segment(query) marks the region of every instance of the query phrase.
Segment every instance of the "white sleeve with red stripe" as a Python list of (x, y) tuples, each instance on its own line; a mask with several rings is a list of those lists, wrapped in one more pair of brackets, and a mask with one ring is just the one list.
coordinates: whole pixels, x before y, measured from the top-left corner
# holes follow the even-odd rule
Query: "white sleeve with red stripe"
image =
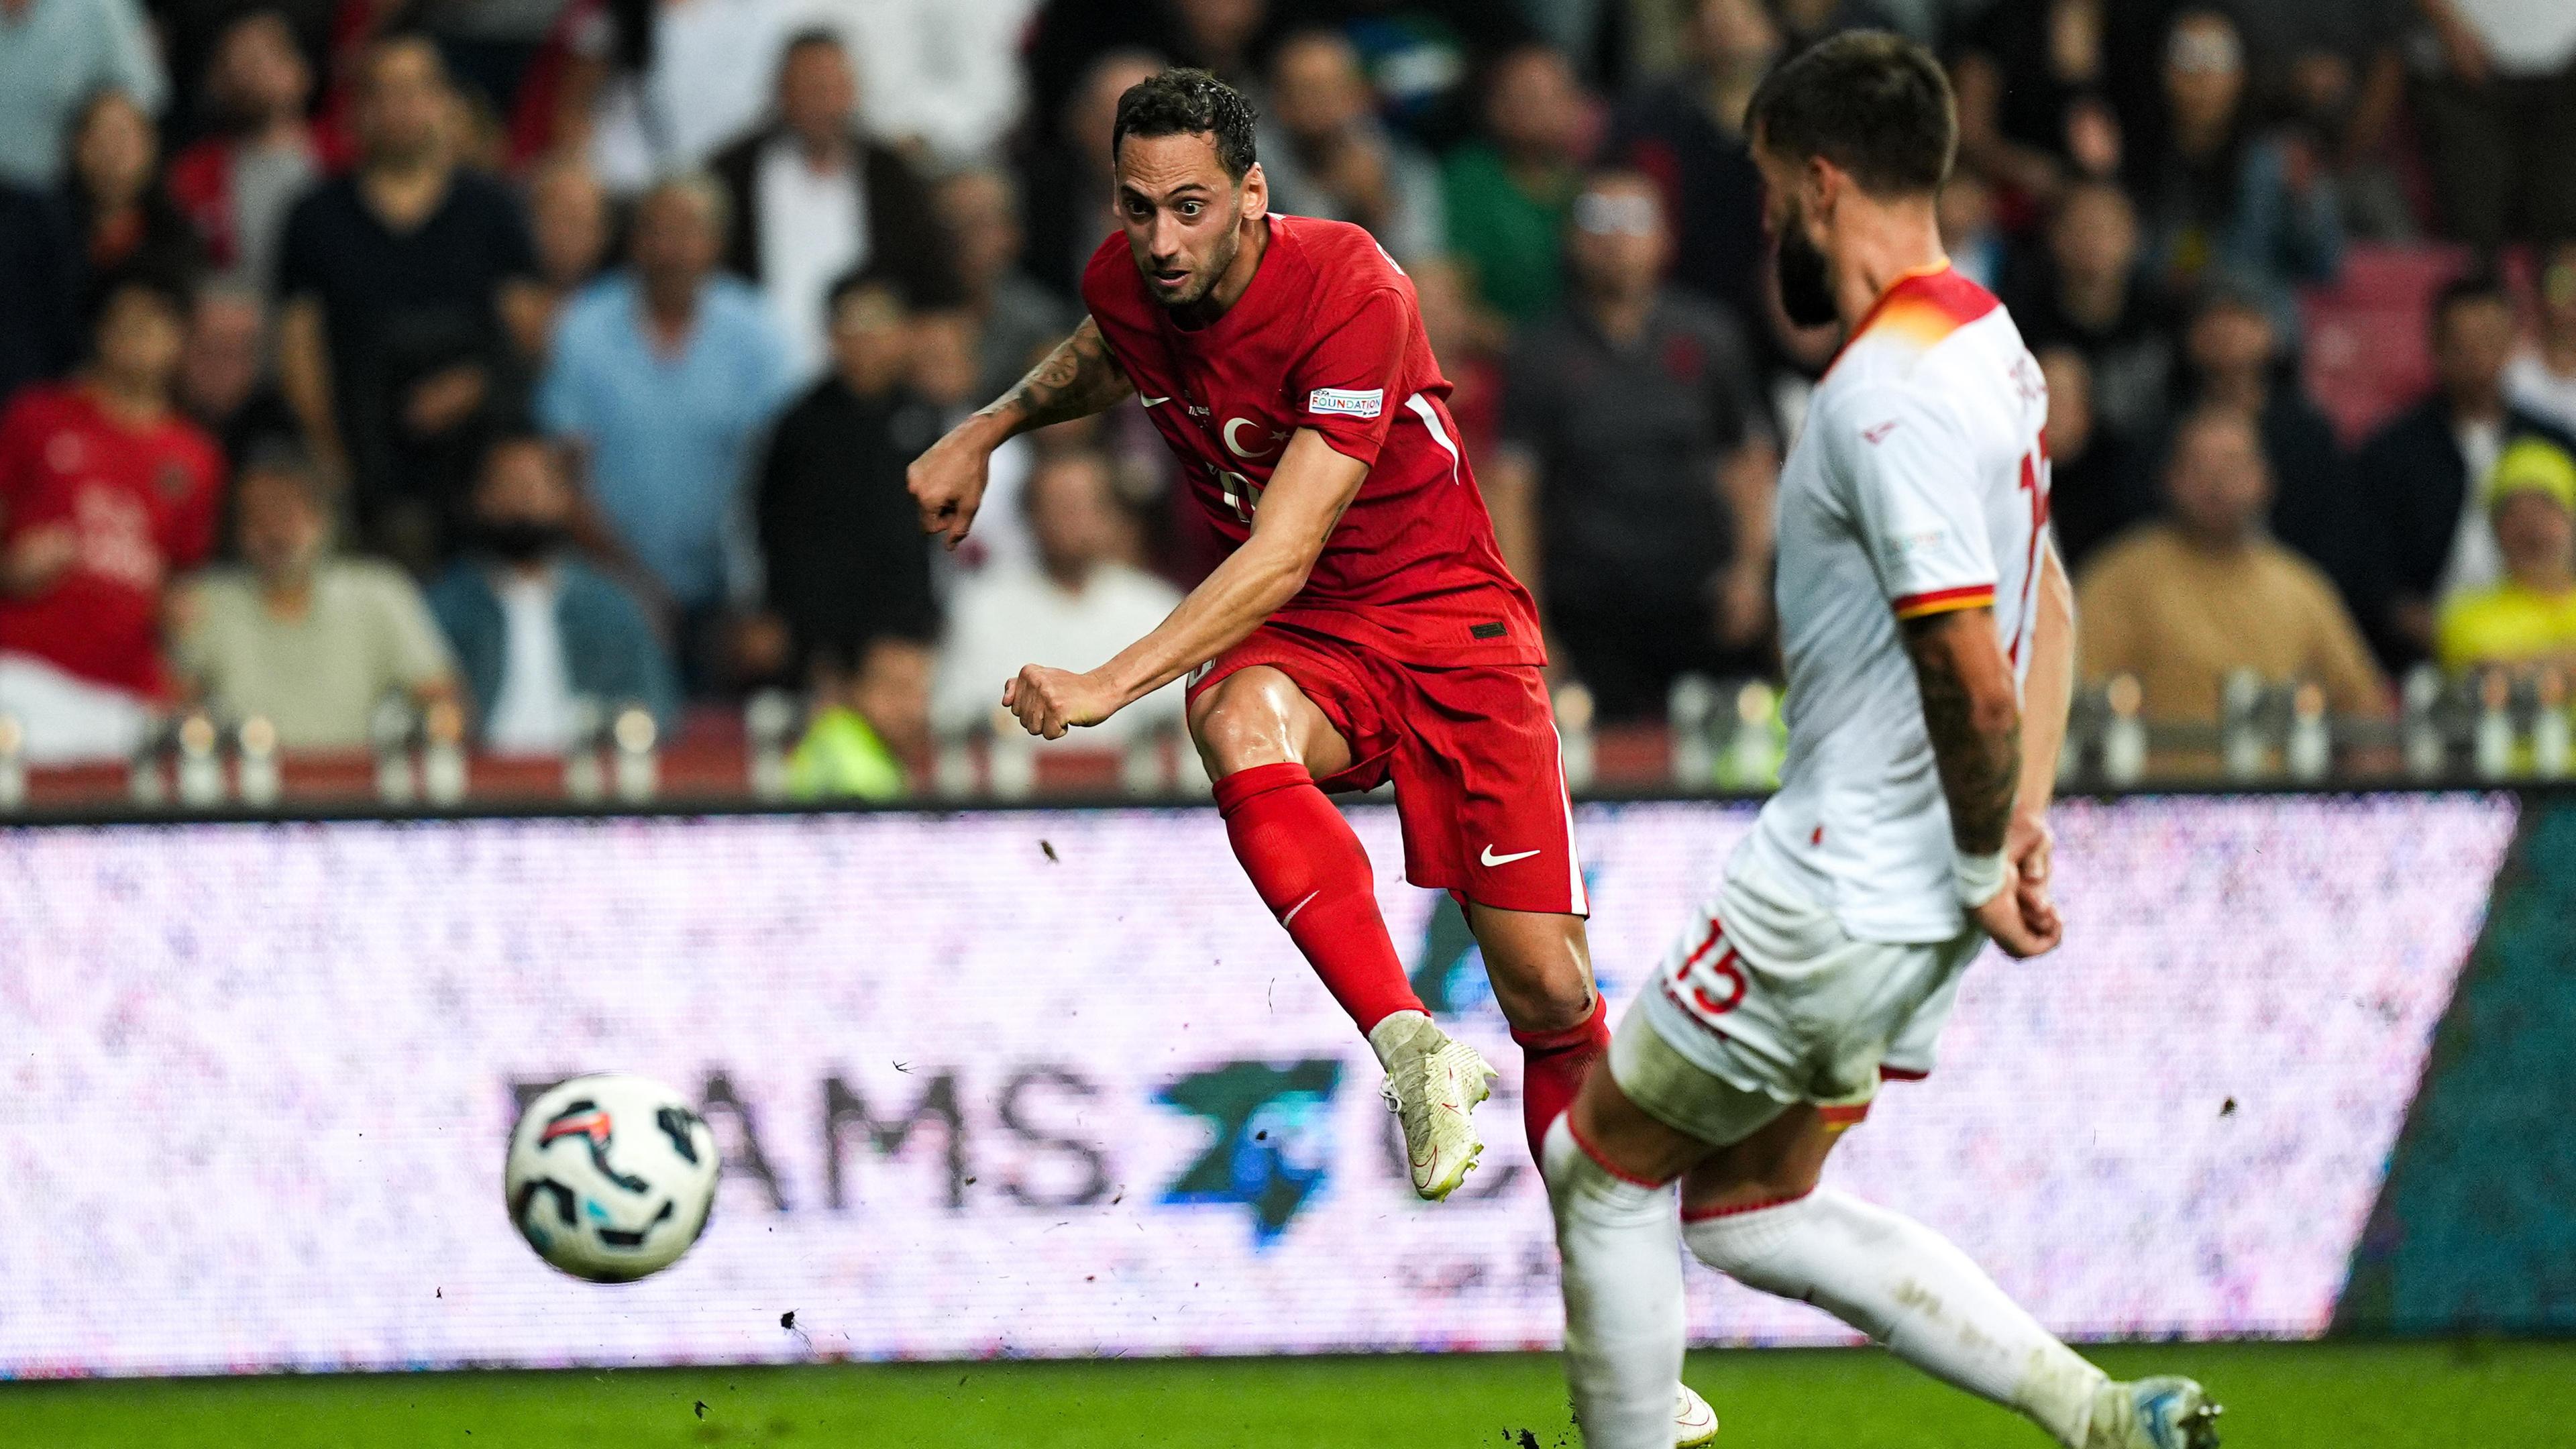
[(1863, 548), (1893, 609), (1901, 619), (1993, 604), (1999, 576), (1984, 507), (1975, 446), (1953, 410), (1922, 390), (1893, 383), (1855, 387), (1838, 398), (1831, 417), (1818, 420), (1834, 478), (1841, 485)]

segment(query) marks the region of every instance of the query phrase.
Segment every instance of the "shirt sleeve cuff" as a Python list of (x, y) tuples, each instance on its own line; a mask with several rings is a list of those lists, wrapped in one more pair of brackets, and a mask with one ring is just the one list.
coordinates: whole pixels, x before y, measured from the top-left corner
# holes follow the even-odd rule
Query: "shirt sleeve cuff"
[(1892, 607), (1898, 619), (1911, 619), (1960, 610), (1992, 607), (1996, 591), (1991, 583), (1901, 595), (1892, 601)]

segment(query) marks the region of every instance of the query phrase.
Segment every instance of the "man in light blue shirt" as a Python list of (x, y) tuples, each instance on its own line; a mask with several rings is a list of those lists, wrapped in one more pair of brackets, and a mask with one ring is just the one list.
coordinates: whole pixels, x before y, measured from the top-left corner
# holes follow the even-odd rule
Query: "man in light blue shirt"
[(0, 0), (0, 178), (33, 188), (50, 189), (58, 181), (64, 158), (66, 129), (79, 105), (93, 92), (110, 86), (122, 90), (147, 112), (159, 112), (167, 84), (137, 0)]
[(742, 514), (743, 487), (760, 441), (791, 386), (786, 348), (758, 294), (734, 278), (714, 275), (729, 215), (725, 193), (706, 177), (668, 179), (647, 192), (636, 208), (631, 268), (598, 282), (571, 304), (558, 324), (536, 407), (545, 430), (575, 443), (587, 456), (592, 494), (621, 540), (682, 613), (698, 620), (757, 584)]

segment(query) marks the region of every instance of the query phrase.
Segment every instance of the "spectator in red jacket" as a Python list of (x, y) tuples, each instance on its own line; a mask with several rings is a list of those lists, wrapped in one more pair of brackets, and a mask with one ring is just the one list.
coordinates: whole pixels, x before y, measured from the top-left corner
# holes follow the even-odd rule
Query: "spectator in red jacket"
[(100, 292), (89, 367), (67, 384), (30, 386), (0, 416), (0, 711), (24, 728), (27, 756), (38, 761), (122, 756), (136, 749), (169, 685), (160, 632), (168, 579), (201, 560), (210, 550), (222, 470), (215, 442), (171, 407), (171, 382), (178, 362), (187, 300), (179, 286), (150, 274), (129, 273), (110, 280)]
[(325, 158), (306, 116), (314, 79), (286, 19), (276, 10), (255, 10), (236, 19), (223, 32), (209, 66), (205, 89), (222, 129), (182, 150), (169, 167), (169, 191), (205, 238), (211, 259), (229, 281), (265, 291), (273, 278), (278, 239), (293, 201), (325, 170)]

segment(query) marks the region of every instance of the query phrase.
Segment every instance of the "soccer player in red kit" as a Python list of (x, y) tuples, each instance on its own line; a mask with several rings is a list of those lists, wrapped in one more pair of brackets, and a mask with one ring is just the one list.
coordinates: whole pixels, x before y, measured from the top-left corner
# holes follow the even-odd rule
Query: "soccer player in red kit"
[(1135, 393), (1183, 466), (1186, 489), (1232, 551), (1160, 626), (1101, 667), (1082, 673), (1031, 664), (1005, 686), (1003, 701), (1030, 732), (1049, 738), (1102, 720), (1174, 679), (1189, 675), (1189, 728), (1210, 770), (1232, 845), (1257, 890), (1385, 1065), (1419, 1194), (1437, 1200), (1456, 1188), (1482, 1148), (1469, 1117), (1493, 1069), (1434, 1025), (1413, 991), (1376, 904), (1371, 867), (1355, 835), (1324, 795), (1394, 781), (1410, 881), (1451, 891), (1463, 904), (1525, 1063), (1525, 1125), (1535, 1146), (1608, 1041), (1582, 926), (1588, 907), (1542, 670), (1544, 658), (1533, 602), (1503, 564), (1405, 273), (1356, 225), (1268, 214), (1248, 101), (1204, 72), (1177, 70), (1145, 80), (1121, 96), (1114, 131), (1119, 233), (1102, 244), (1083, 275), (1088, 320), (1008, 394), (941, 439), (913, 465), (909, 482), (928, 529), (955, 544), (972, 524), (992, 450), (1013, 434), (1105, 409)]

